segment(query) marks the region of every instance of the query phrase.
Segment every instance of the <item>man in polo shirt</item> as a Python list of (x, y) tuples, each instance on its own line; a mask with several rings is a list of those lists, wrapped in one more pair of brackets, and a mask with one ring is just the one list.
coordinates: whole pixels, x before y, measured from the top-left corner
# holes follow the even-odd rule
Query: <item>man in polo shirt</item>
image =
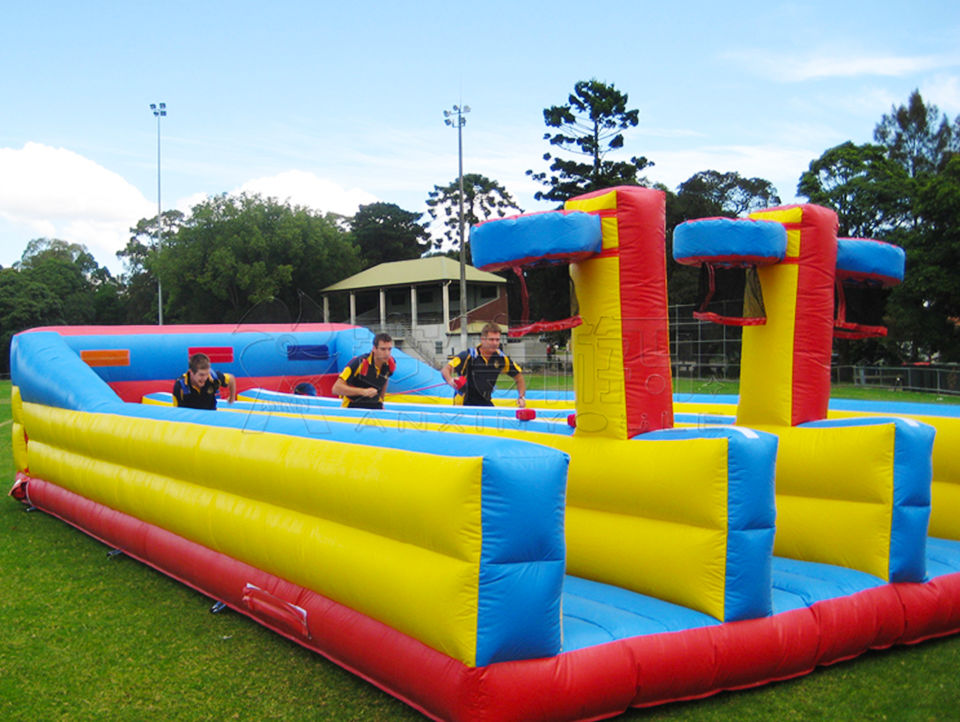
[(209, 356), (202, 353), (196, 353), (190, 357), (188, 370), (174, 382), (173, 390), (174, 406), (197, 409), (216, 410), (217, 400), (221, 387), (227, 387), (229, 392), (228, 402), (232, 404), (236, 399), (237, 395), (235, 377), (230, 374), (216, 371), (211, 368)]
[[(501, 331), (496, 323), (487, 323), (481, 331), (481, 343), (476, 347), (463, 352), (455, 356), (442, 368), (441, 372), (446, 382), (457, 391), (456, 404), (462, 398), (461, 404), (469, 406), (494, 406), (491, 396), (500, 374), (507, 374), (516, 381), (518, 392), (517, 406), (525, 408), (525, 395), (526, 387), (521, 368), (500, 350)], [(454, 377), (454, 371), (460, 378), (465, 379), (465, 384)]]
[(393, 341), (388, 333), (378, 333), (373, 340), (373, 348), (369, 354), (358, 356), (351, 359), (334, 383), (332, 389), (333, 393), (342, 397), (344, 406), (351, 408), (382, 409), (384, 397), (389, 377), (395, 370), (396, 366), (392, 357)]

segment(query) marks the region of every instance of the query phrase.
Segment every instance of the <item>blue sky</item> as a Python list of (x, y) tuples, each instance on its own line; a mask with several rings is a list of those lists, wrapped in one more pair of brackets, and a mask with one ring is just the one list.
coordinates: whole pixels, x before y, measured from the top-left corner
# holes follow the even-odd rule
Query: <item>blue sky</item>
[(543, 107), (563, 103), (577, 80), (595, 78), (616, 85), (640, 112), (640, 126), (628, 133), (624, 155), (645, 155), (655, 163), (647, 177), (673, 188), (699, 170), (735, 171), (772, 180), (785, 203), (793, 200), (799, 174), (826, 149), (847, 140), (867, 143), (879, 118), (916, 89), (953, 118), (960, 114), (960, 4), (953, 2), (797, 2), (684, 3), (484, 2), (248, 2), (6, 0), (0, 33), (0, 265), (17, 261), (30, 238), (48, 236), (86, 244), (100, 263), (121, 271), (115, 255), (139, 218), (155, 215), (157, 199), (157, 126), (148, 105), (163, 100), (170, 112), (161, 122), (162, 205), (186, 210), (209, 194), (249, 190), (348, 215), (360, 204), (380, 200), (421, 212), (429, 189), (453, 181), (457, 172), (457, 133), (443, 124), (442, 111), (461, 102), (472, 107), (464, 131), (464, 171), (484, 174), (503, 183), (524, 210), (543, 210), (524, 171), (544, 169)]

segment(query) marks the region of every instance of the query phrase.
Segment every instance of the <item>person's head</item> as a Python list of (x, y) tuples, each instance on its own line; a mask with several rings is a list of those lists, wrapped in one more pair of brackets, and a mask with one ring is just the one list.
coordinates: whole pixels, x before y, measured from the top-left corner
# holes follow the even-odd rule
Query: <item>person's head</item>
[(189, 372), (191, 383), (199, 388), (204, 385), (210, 377), (210, 359), (205, 353), (196, 353), (191, 356), (189, 360)]
[(501, 330), (498, 324), (490, 322), (483, 326), (481, 330), (481, 350), (488, 354), (496, 352), (500, 347)]
[(377, 333), (373, 340), (373, 350), (374, 362), (378, 366), (386, 362), (391, 358), (393, 347), (393, 339), (388, 333)]
[(316, 388), (310, 382), (301, 382), (294, 387), (293, 392), (296, 395), (317, 396)]

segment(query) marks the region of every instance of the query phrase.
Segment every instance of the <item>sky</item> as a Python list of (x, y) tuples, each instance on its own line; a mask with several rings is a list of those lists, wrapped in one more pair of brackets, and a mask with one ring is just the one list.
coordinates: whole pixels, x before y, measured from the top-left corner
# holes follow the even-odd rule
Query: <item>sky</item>
[[(524, 211), (548, 210), (553, 205), (533, 199), (540, 186), (524, 172), (546, 170), (543, 108), (564, 104), (576, 81), (596, 78), (629, 95), (628, 107), (639, 109), (639, 125), (627, 133), (622, 159), (641, 154), (654, 162), (646, 177), (674, 189), (696, 172), (710, 169), (770, 180), (784, 202), (794, 202), (799, 175), (827, 149), (843, 142), (870, 143), (876, 123), (917, 89), (952, 119), (960, 114), (960, 3), (953, 1), (791, 2), (554, 2), (489, 0), (482, 3), (382, 0), (331, 3), (324, 0), (222, 1), (5, 0), (0, 25), (0, 266), (17, 262), (31, 238), (57, 238), (85, 245), (101, 265), (122, 272), (116, 251), (124, 247), (137, 220), (157, 215), (159, 130), (160, 206), (186, 211), (212, 194), (251, 192), (328, 212), (352, 215), (360, 204), (381, 201), (424, 212), (428, 191), (454, 181), (458, 171), (457, 131), (444, 125), (443, 110), (469, 105), (462, 137), (464, 173), (480, 173), (502, 183)], [(157, 121), (148, 105), (165, 101), (169, 115)]]

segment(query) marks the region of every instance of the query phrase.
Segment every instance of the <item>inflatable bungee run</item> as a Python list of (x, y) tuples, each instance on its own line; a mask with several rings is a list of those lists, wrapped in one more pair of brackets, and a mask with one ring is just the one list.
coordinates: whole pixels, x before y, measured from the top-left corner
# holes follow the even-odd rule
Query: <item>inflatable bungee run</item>
[[(398, 351), (384, 411), (344, 409), (332, 398), (292, 396), (293, 386), (306, 380), (325, 390), (351, 357), (370, 350), (371, 332), (345, 325), (43, 328), (17, 334), (11, 346), (15, 496), (334, 661), (433, 718), (447, 720), (585, 720), (802, 675), (862, 652), (960, 632), (960, 417), (939, 406), (890, 410), (829, 405), (830, 344), (834, 333), (879, 333), (836, 310), (843, 283), (882, 289), (903, 277), (903, 251), (868, 239), (837, 240), (835, 214), (813, 205), (773, 208), (743, 220), (704, 219), (677, 228), (675, 259), (704, 267), (709, 278), (742, 271), (753, 299), (736, 320), (703, 308), (704, 318), (744, 325), (740, 397), (673, 401), (668, 338), (663, 193), (623, 186), (572, 199), (563, 210), (486, 222), (471, 230), (475, 266), (489, 269), (569, 262), (579, 308), (572, 336), (575, 392), (569, 402), (541, 393), (536, 420), (519, 420), (511, 408), (470, 409), (428, 394), (441, 375)], [(212, 412), (173, 407), (169, 389), (196, 350), (210, 354), (215, 369), (236, 375), (241, 398)]]

